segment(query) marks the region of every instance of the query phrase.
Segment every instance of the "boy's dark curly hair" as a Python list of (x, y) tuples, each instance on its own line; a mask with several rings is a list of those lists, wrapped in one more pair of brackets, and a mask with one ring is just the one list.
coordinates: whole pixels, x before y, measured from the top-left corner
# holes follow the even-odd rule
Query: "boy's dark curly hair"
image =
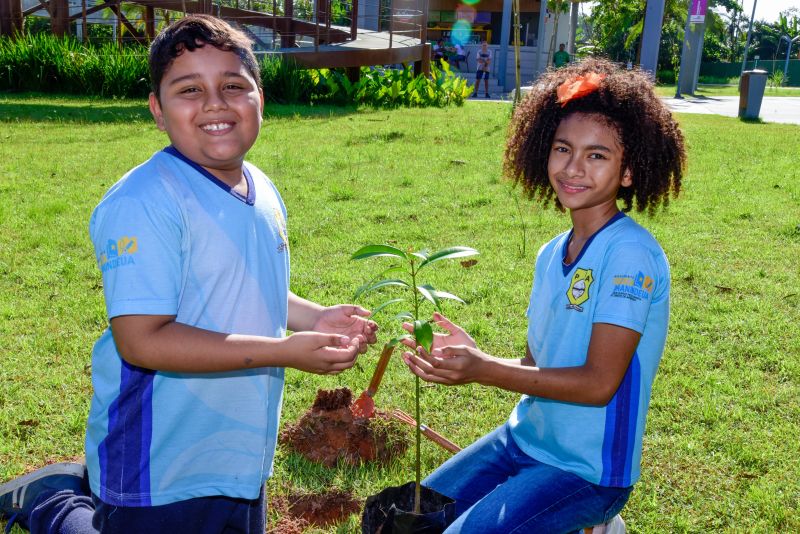
[[(541, 199), (546, 205), (555, 196), (548, 177), (548, 159), (556, 130), (562, 120), (575, 112), (601, 115), (616, 130), (623, 150), (622, 170), (629, 169), (633, 180), (632, 187), (620, 187), (617, 198), (623, 200), (623, 211), (630, 211), (634, 203), (637, 210), (652, 213), (659, 204), (667, 205), (671, 191), (676, 197), (679, 191), (686, 159), (683, 135), (669, 110), (655, 93), (650, 79), (639, 70), (624, 70), (607, 60), (591, 58), (561, 69), (545, 72), (535, 83), (531, 92), (518, 106), (511, 121), (503, 168), (506, 176), (522, 186), (529, 197)], [(597, 90), (585, 96), (572, 99), (564, 106), (557, 102), (557, 89), (564, 81), (593, 72), (606, 75)], [(564, 210), (556, 196), (555, 205)]]
[(185, 17), (173, 23), (159, 33), (150, 45), (149, 56), (149, 66), (151, 77), (151, 88), (156, 97), (160, 97), (160, 83), (173, 61), (186, 50), (191, 52), (208, 44), (222, 51), (230, 51), (237, 55), (243, 64), (253, 77), (258, 87), (262, 87), (259, 65), (252, 50), (252, 40), (241, 31), (231, 26), (223, 20), (209, 15), (195, 14)]

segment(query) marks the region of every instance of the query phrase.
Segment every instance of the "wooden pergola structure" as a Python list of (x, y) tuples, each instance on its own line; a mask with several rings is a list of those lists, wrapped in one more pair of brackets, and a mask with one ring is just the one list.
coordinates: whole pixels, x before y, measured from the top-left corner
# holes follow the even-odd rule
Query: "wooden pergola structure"
[[(273, 0), (271, 13), (242, 8), (237, 0), (233, 6), (223, 4), (218, 0), (104, 0), (90, 6), (83, 0), (81, 11), (70, 14), (69, 0), (38, 0), (37, 5), (24, 10), (22, 0), (0, 0), (0, 36), (13, 36), (23, 33), (23, 18), (43, 9), (50, 15), (52, 33), (58, 37), (70, 34), (70, 23), (82, 19), (85, 28), (88, 15), (107, 9), (112, 11), (120, 26), (125, 28), (136, 40), (146, 44), (156, 35), (156, 9), (175, 12), (178, 18), (186, 14), (204, 13), (214, 15), (240, 26), (256, 26), (268, 29), (280, 36), (280, 49), (270, 53), (290, 55), (301, 65), (311, 68), (345, 67), (357, 72), (357, 67), (403, 63), (414, 63), (416, 72), (429, 72), (430, 48), (426, 41), (427, 29), (427, 15), (423, 0), (415, 0), (423, 9), (395, 9), (395, 0), (390, 0), (388, 11), (388, 32), (365, 32), (357, 27), (359, 0), (351, 0), (350, 27), (331, 24), (331, 0), (314, 0), (314, 20), (310, 21), (294, 17), (294, 0), (282, 0), (282, 13), (278, 15), (277, 0)], [(123, 4), (141, 7), (142, 19), (138, 25), (143, 31), (126, 16), (122, 8)], [(298, 47), (298, 38), (313, 42), (313, 46)]]

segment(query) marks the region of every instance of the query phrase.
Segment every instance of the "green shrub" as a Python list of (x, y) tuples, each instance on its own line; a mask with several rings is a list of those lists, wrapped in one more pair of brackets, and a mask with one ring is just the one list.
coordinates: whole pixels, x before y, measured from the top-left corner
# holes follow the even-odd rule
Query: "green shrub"
[(674, 70), (659, 70), (656, 74), (657, 83), (665, 85), (674, 85), (676, 82), (676, 78)]
[(769, 87), (774, 90), (784, 85), (785, 81), (784, 71), (777, 69), (769, 75), (768, 80)]
[(261, 77), (265, 98), (276, 103), (287, 104), (305, 104), (310, 103), (315, 89), (315, 84), (309, 71), (300, 67), (294, 60), (277, 55), (268, 55), (261, 61)]
[(0, 89), (18, 91), (54, 92), (85, 95), (128, 97), (147, 96), (149, 89), (147, 59), (147, 49), (141, 45), (127, 46), (121, 49), (110, 43), (99, 47), (83, 44), (71, 37), (60, 38), (47, 34), (28, 34), (16, 39), (0, 38)]
[[(114, 44), (95, 45), (81, 43), (72, 37), (58, 38), (50, 34), (41, 33), (22, 36), (16, 39), (0, 38), (0, 90), (50, 92), (109, 97), (146, 97), (150, 89), (146, 47), (138, 44), (127, 45), (121, 48)], [(446, 63), (441, 70), (432, 65), (431, 77), (415, 76), (408, 65), (403, 70), (363, 67), (358, 81), (351, 82), (343, 69), (303, 69), (291, 58), (270, 55), (261, 61), (261, 76), (266, 98), (277, 103), (364, 105), (378, 107), (462, 105), (471, 92), (471, 86), (452, 72)]]
[(732, 85), (738, 85), (739, 78), (737, 77), (713, 76), (709, 75), (700, 75), (698, 78), (698, 82), (702, 84)]
[(421, 75), (415, 76), (411, 67), (407, 64), (402, 70), (362, 67), (358, 82), (351, 82), (342, 70), (321, 69), (312, 71), (312, 76), (317, 87), (314, 97), (317, 101), (336, 104), (354, 103), (376, 107), (442, 107), (452, 104), (460, 106), (472, 91), (472, 87), (463, 79), (455, 75), (446, 63), (441, 70), (432, 64), (431, 78)]

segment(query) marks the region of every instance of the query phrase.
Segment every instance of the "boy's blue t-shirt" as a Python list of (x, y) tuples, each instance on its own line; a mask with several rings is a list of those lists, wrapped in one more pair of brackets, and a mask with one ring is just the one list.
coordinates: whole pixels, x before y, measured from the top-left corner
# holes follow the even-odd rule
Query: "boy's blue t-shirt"
[[(285, 206), (273, 184), (255, 167), (245, 163), (244, 173), (248, 183), (247, 197), (240, 195), (170, 146), (127, 174), (107, 192), (91, 216), (90, 231), (102, 277), (108, 318), (125, 315), (175, 315), (177, 322), (216, 332), (283, 337), (287, 328), (289, 261)], [(232, 372), (200, 374), (160, 372), (129, 365), (119, 356), (109, 327), (96, 342), (92, 356), (93, 396), (87, 428), (86, 453), (92, 491), (104, 502), (120, 506), (156, 506), (197, 497), (219, 495), (255, 500), (272, 467), (283, 389), (284, 368), (262, 368)]]
[(607, 323), (638, 331), (641, 337), (629, 367), (616, 393), (606, 407), (556, 401), (524, 395), (513, 411), (509, 421), (515, 441), (531, 457), (582, 477), (592, 483), (604, 486), (629, 487), (639, 479), (643, 435), (653, 381), (664, 349), (668, 325), (670, 277), (667, 260), (660, 246), (648, 232), (632, 220), (620, 213), (596, 233), (571, 265), (563, 264), (570, 233), (564, 233), (543, 246), (538, 255), (528, 313), (528, 344), (538, 367), (579, 367), (586, 362), (593, 323)]

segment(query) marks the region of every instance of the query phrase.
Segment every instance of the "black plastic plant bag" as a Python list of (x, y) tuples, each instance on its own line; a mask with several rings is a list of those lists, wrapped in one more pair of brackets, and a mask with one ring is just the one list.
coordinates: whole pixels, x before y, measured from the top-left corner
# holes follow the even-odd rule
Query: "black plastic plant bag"
[(386, 488), (378, 494), (371, 496), (367, 499), (362, 517), (362, 534), (409, 534), (413, 533), (436, 534), (443, 532), (448, 525), (455, 519), (455, 501), (427, 487), (421, 487), (421, 514), (413, 513), (415, 482), (410, 482), (402, 486)]

